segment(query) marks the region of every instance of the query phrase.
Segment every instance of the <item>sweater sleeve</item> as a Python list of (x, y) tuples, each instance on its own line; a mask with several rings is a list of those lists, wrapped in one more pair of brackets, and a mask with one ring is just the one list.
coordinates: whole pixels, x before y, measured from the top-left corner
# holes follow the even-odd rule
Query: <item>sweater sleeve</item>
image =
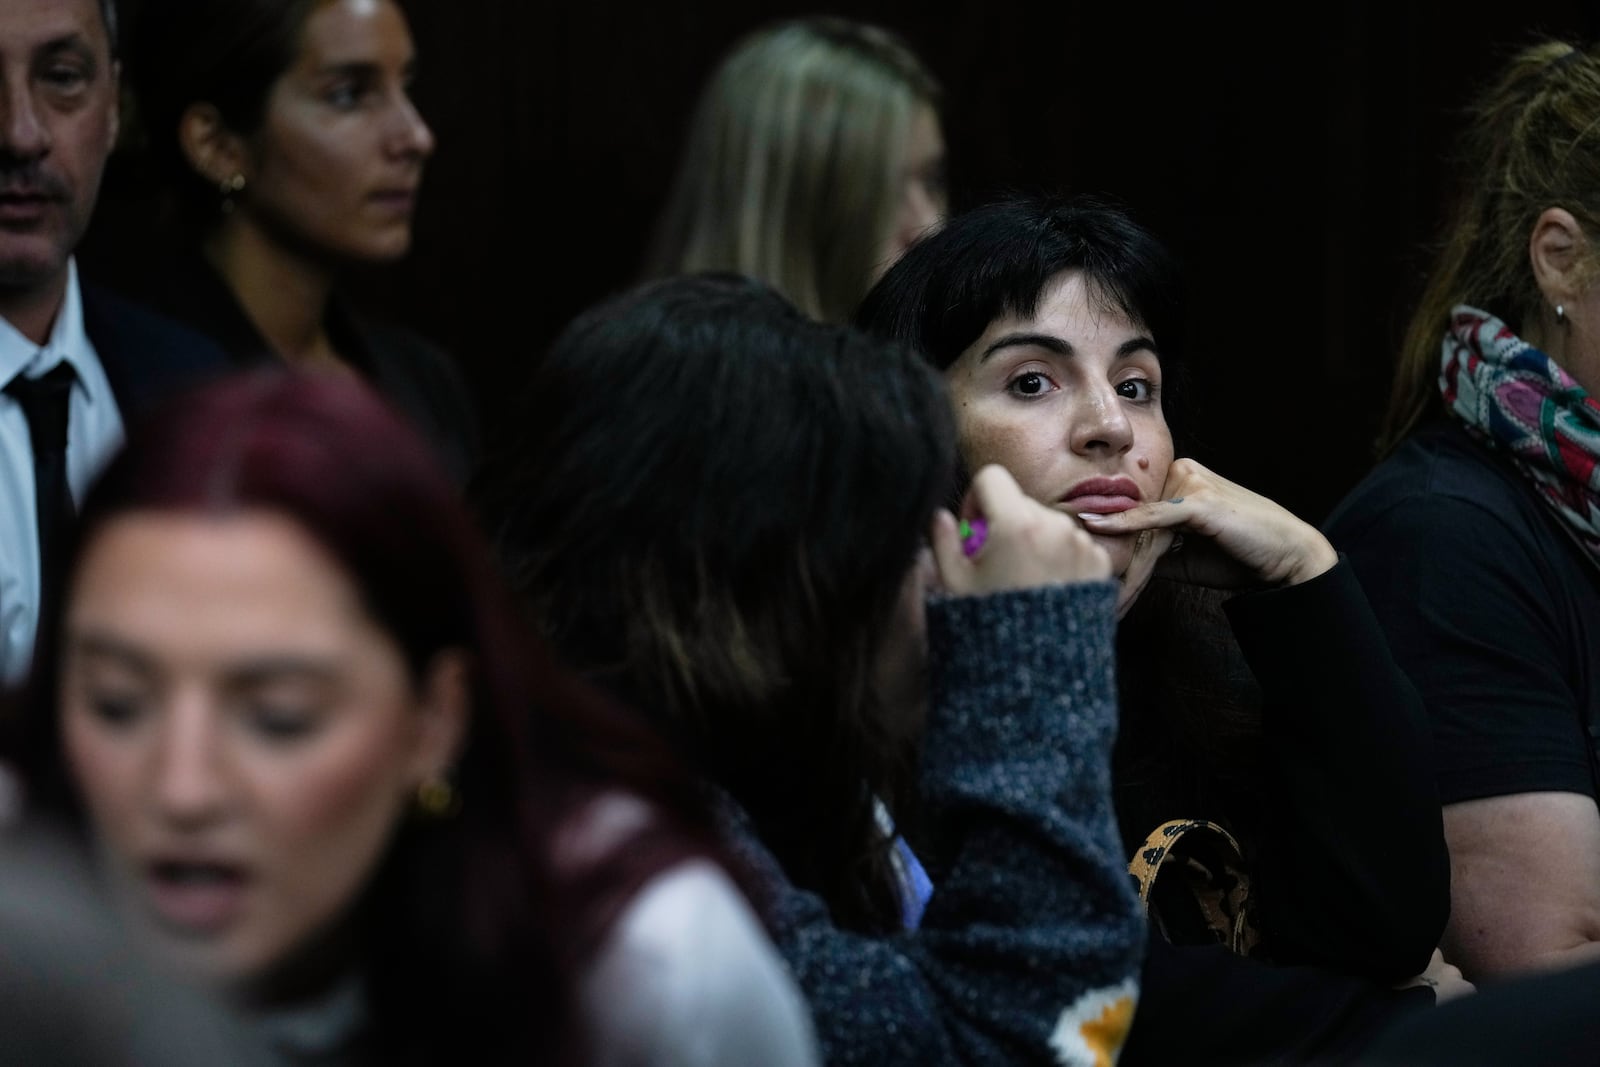
[(1274, 803), (1254, 864), (1260, 922), (1281, 962), (1315, 964), (1384, 981), (1400, 981), (1424, 970), (1438, 942), (1449, 914), (1449, 868), (1425, 711), (1413, 685), (1398, 666), (1348, 563), (1342, 558), (1332, 570), (1303, 584), (1236, 597), (1225, 606), (1241, 647), (1262, 688), (1265, 769)]
[(1114, 587), (1108, 582), (936, 600), (929, 605), (931, 704), (923, 755), (923, 790), (941, 873), (918, 930), (886, 937), (860, 935), (835, 927), (822, 900), (783, 881), (775, 860), (745, 831), (741, 851), (762, 878), (780, 884), (769, 900), (769, 923), (811, 1006), (825, 1061), (833, 1065), (1089, 1065), (1114, 1061), (1133, 1013), (1145, 934), (1142, 915), (1122, 860), (1110, 799), (1109, 764), (1117, 714), (1113, 675)]

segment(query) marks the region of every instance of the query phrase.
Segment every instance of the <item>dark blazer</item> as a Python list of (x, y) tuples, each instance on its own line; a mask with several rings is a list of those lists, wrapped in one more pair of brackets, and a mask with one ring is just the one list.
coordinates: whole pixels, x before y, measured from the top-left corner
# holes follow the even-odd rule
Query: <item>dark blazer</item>
[[(475, 403), (467, 384), (449, 354), (410, 329), (360, 313), (336, 296), (325, 323), (338, 352), (431, 443), (446, 469), (458, 484), (466, 485), (481, 455), (481, 431)], [(234, 367), (246, 367), (281, 364), (281, 359), (255, 325), (223, 277), (198, 254), (179, 251), (154, 266), (136, 286), (126, 290), (156, 310), (202, 333), (221, 347)]]
[[(84, 328), (106, 374), (125, 428), (134, 424), (167, 397), (227, 373), (231, 367), (224, 352), (206, 337), (105, 288), (80, 279)], [(56, 594), (47, 588), (42, 597), (39, 616), (47, 620)]]
[(85, 282), (81, 285), (84, 328), (98, 355), (125, 423), (133, 422), (169, 395), (227, 373), (232, 366), (224, 350), (201, 333), (100, 286)]

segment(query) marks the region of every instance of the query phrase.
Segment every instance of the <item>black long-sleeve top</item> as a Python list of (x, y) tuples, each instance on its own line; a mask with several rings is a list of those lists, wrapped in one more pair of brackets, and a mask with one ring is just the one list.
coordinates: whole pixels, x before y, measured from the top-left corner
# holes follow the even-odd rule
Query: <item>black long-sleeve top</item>
[(1119, 646), (1125, 731), (1118, 751), (1117, 802), (1129, 853), (1160, 820), (1182, 817), (1210, 818), (1231, 828), (1244, 842), (1266, 959), (1244, 958), (1217, 947), (1169, 945), (1153, 937), (1143, 973), (1144, 995), (1122, 1063), (1327, 1063), (1354, 1052), (1399, 1014), (1432, 1004), (1431, 991), (1392, 987), (1426, 968), (1449, 914), (1449, 870), (1425, 713), (1415, 689), (1396, 664), (1350, 566), (1343, 559), (1330, 571), (1301, 585), (1240, 595), (1227, 600), (1191, 590), (1165, 588), (1125, 622)]

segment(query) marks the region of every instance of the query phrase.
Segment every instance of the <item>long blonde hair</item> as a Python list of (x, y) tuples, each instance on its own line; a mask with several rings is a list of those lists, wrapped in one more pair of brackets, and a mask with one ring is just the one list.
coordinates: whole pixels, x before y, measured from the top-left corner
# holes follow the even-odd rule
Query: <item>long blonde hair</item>
[(921, 107), (937, 107), (940, 90), (934, 78), (900, 37), (885, 29), (833, 16), (785, 20), (747, 35), (727, 54), (704, 88), (691, 121), (681, 162), (646, 264), (646, 274), (657, 276), (711, 269), (739, 271), (769, 282), (815, 319), (845, 322), (868, 289), (899, 203), (898, 181), (909, 133)]
[(1542, 297), (1531, 268), (1528, 246), (1536, 219), (1550, 206), (1569, 210), (1587, 235), (1600, 236), (1600, 57), (1558, 41), (1541, 41), (1515, 51), (1497, 79), (1473, 102), (1459, 150), (1462, 183), (1424, 290), (1407, 326), (1378, 445), (1380, 455), (1388, 452), (1437, 405), (1440, 347), (1452, 307), (1463, 302), (1490, 312), (1513, 328), (1540, 309)]

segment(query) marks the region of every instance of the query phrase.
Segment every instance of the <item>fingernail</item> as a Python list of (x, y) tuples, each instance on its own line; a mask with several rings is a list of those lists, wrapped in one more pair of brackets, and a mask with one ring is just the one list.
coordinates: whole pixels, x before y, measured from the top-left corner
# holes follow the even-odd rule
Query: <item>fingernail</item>
[(1088, 524), (1100, 524), (1109, 520), (1112, 516), (1098, 513), (1079, 513), (1078, 518)]

